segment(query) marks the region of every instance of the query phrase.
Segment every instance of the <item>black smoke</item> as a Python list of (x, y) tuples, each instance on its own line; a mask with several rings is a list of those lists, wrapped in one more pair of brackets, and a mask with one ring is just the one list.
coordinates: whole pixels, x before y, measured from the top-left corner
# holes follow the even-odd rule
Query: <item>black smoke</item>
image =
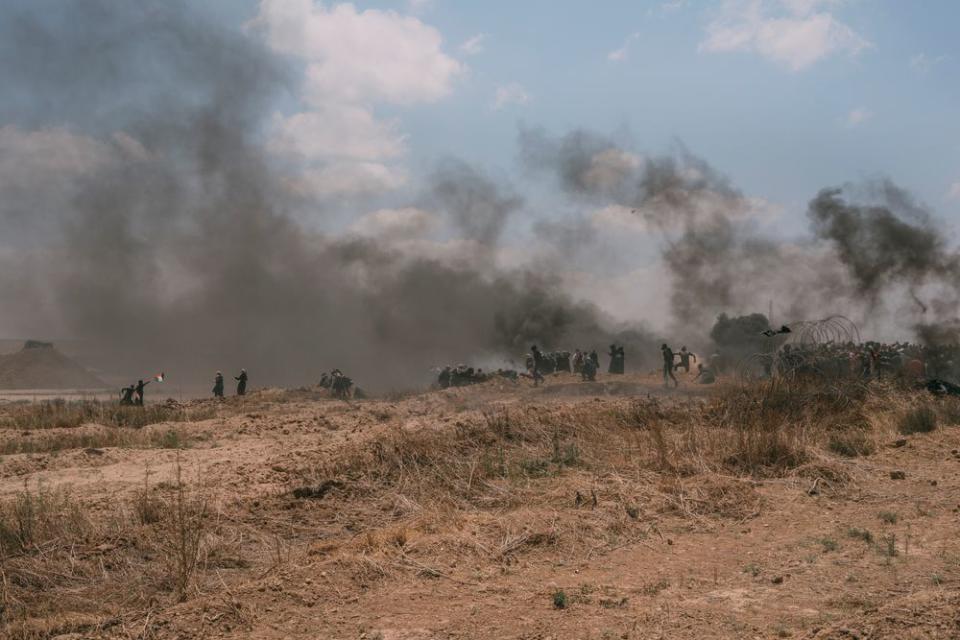
[(759, 231), (764, 213), (709, 164), (680, 147), (668, 155), (650, 156), (633, 152), (629, 136), (614, 138), (578, 129), (557, 139), (538, 129), (525, 129), (520, 132), (521, 161), (530, 173), (553, 175), (565, 192), (593, 206), (616, 205), (626, 208), (661, 238), (661, 257), (671, 279), (671, 310), (674, 327), (706, 331), (718, 313), (747, 314), (775, 302), (782, 321), (812, 319), (837, 313), (848, 314), (872, 328), (890, 329), (891, 321), (925, 339), (945, 333), (924, 327), (948, 327), (960, 311), (960, 259), (949, 244), (943, 225), (905, 191), (886, 179), (821, 190), (809, 203), (810, 236), (787, 239)]
[[(426, 380), (429, 367), (481, 356), (519, 357), (533, 341), (549, 349), (598, 346), (618, 337), (598, 309), (564, 295), (558, 280), (543, 272), (506, 271), (495, 266), (494, 253), (509, 218), (522, 208), (522, 198), (457, 160), (441, 163), (425, 195), (474, 249), (462, 260), (409, 255), (385, 241), (307, 231), (291, 214), (294, 203), (280, 171), (263, 151), (263, 124), (288, 84), (284, 64), (246, 35), (215, 25), (185, 2), (150, 0), (134, 3), (105, 0), (28, 1), (6, 5), (0, 27), (0, 79), (6, 87), (0, 105), (4, 134), (15, 140), (36, 140), (28, 133), (46, 132), (81, 146), (82, 168), (66, 177), (54, 170), (33, 172), (20, 187), (25, 196), (0, 210), (4, 227), (16, 220), (22, 234), (18, 248), (1, 254), (0, 294), (4, 296), (3, 325), (22, 334), (77, 338), (94, 344), (110, 370), (131, 379), (159, 370), (191, 382), (211, 377), (215, 370), (249, 369), (253, 385), (310, 383), (325, 369), (341, 367), (363, 384), (382, 388)], [(55, 207), (42, 206), (51, 190), (59, 194)], [(633, 343), (646, 345), (643, 332), (633, 332)]]

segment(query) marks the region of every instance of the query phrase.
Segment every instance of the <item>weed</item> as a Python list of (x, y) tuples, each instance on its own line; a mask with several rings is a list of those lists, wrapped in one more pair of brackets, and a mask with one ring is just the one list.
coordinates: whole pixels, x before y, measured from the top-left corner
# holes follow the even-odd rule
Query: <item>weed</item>
[(568, 599), (566, 593), (561, 589), (556, 590), (552, 597), (553, 602), (553, 606), (557, 609), (566, 609), (568, 605)]
[(932, 583), (934, 586), (938, 586), (942, 585), (944, 581), (943, 577), (939, 574), (933, 574), (931, 578)]
[(647, 584), (642, 587), (641, 590), (644, 595), (652, 597), (657, 595), (668, 588), (669, 588), (670, 584), (666, 579), (661, 579), (656, 582)]
[(872, 442), (862, 430), (857, 429), (848, 431), (836, 432), (830, 434), (827, 447), (830, 451), (839, 455), (850, 458), (871, 455), (875, 450)]
[(878, 518), (883, 522), (887, 524), (896, 524), (898, 520), (898, 515), (894, 512), (886, 511), (882, 511), (878, 513)]
[(896, 539), (894, 533), (881, 537), (881, 541), (878, 547), (878, 551), (884, 556), (888, 558), (896, 557), (898, 554), (896, 547)]
[(835, 539), (829, 538), (823, 538), (818, 541), (823, 548), (824, 552), (833, 552), (839, 550), (839, 545)]
[(908, 435), (918, 433), (926, 433), (934, 431), (937, 426), (937, 414), (930, 406), (925, 405), (908, 410), (902, 414), (898, 422), (898, 430), (901, 434)]
[(873, 534), (869, 530), (852, 527), (847, 530), (848, 537), (858, 539), (868, 544), (873, 543)]
[(524, 476), (537, 478), (549, 475), (550, 467), (550, 462), (543, 459), (529, 459), (525, 460), (521, 460), (519, 463), (520, 470)]
[(205, 535), (208, 506), (203, 496), (191, 495), (183, 481), (179, 453), (176, 462), (176, 488), (170, 508), (166, 534), (163, 541), (167, 551), (168, 567), (172, 580), (174, 594), (178, 601), (185, 601), (197, 568)]
[(743, 572), (755, 577), (759, 576), (762, 570), (758, 565), (750, 563), (744, 567)]

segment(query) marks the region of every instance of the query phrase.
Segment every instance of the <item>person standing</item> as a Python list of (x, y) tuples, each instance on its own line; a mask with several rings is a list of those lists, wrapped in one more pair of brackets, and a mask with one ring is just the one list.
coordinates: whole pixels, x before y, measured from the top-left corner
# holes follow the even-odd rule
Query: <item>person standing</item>
[(589, 358), (593, 363), (595, 371), (599, 371), (600, 365), (599, 357), (596, 350), (591, 350), (590, 355), (589, 353)]
[(675, 355), (671, 348), (665, 343), (661, 345), (661, 350), (663, 358), (663, 379), (665, 388), (669, 386), (668, 380), (672, 379), (676, 388), (679, 386), (678, 381), (673, 372), (674, 366)]
[(532, 373), (535, 387), (541, 382), (545, 380), (541, 372), (544, 365), (544, 357), (542, 353), (536, 345), (531, 345), (531, 354), (533, 362)]
[(688, 373), (690, 372), (691, 357), (695, 363), (697, 361), (696, 355), (688, 351), (686, 346), (682, 346), (679, 354), (679, 361), (676, 366), (676, 369), (684, 368), (685, 372)]
[(236, 394), (239, 396), (244, 396), (246, 392), (247, 381), (248, 379), (247, 373), (245, 369), (241, 369), (240, 375), (235, 377), (237, 384)]
[(216, 371), (215, 382), (213, 389), (213, 393), (216, 398), (223, 398), (224, 394), (224, 379), (222, 374), (220, 371)]
[(143, 407), (144, 401), (144, 388), (149, 382), (145, 383), (141, 378), (138, 382), (135, 388), (136, 395), (135, 404)]

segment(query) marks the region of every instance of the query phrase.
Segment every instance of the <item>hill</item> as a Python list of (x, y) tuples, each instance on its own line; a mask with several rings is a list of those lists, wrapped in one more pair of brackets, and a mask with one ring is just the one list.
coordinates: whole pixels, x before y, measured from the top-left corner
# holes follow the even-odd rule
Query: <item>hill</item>
[(10, 354), (0, 356), (0, 389), (89, 389), (106, 388), (106, 384), (79, 364), (56, 349), (52, 343), (27, 340), (20, 351)]

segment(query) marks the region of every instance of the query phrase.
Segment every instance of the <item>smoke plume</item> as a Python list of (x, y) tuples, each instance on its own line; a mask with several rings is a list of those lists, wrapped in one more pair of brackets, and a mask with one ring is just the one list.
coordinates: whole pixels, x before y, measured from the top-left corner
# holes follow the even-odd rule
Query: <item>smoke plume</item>
[(704, 331), (719, 312), (744, 313), (765, 309), (774, 300), (784, 320), (810, 319), (811, 309), (823, 315), (845, 313), (872, 329), (891, 330), (890, 323), (896, 320), (923, 340), (942, 340), (960, 310), (958, 258), (935, 219), (906, 192), (886, 179), (822, 190), (809, 202), (810, 236), (792, 239), (768, 236), (761, 231), (765, 205), (750, 200), (710, 165), (681, 148), (672, 155), (653, 157), (638, 154), (617, 140), (579, 129), (557, 139), (533, 128), (520, 133), (521, 159), (528, 171), (553, 175), (566, 193), (596, 206), (613, 204), (627, 209), (661, 237), (661, 257), (672, 279), (670, 304), (674, 325), (679, 329)]
[[(6, 89), (1, 102), (3, 154), (18, 150), (37, 161), (34, 172), (0, 175), (0, 181), (18, 180), (18, 198), (0, 208), (4, 226), (17, 224), (18, 248), (1, 253), (0, 294), (18, 305), (4, 305), (3, 325), (12, 333), (79, 338), (95, 344), (112, 370), (132, 379), (160, 369), (191, 382), (247, 367), (254, 385), (306, 383), (338, 365), (365, 385), (383, 388), (425, 380), (430, 367), (483, 356), (518, 357), (534, 342), (549, 348), (598, 346), (615, 337), (597, 308), (570, 299), (551, 276), (497, 268), (495, 256), (504, 225), (523, 200), (462, 162), (444, 161), (433, 177), (425, 198), (445, 214), (466, 247), (462, 261), (407, 254), (385, 240), (307, 231), (289, 212), (295, 204), (280, 171), (263, 151), (263, 124), (287, 82), (283, 64), (250, 37), (215, 26), (183, 2), (76, 0), (58, 3), (20, 2), (4, 11), (0, 76)], [(635, 344), (646, 334), (629, 333)]]

